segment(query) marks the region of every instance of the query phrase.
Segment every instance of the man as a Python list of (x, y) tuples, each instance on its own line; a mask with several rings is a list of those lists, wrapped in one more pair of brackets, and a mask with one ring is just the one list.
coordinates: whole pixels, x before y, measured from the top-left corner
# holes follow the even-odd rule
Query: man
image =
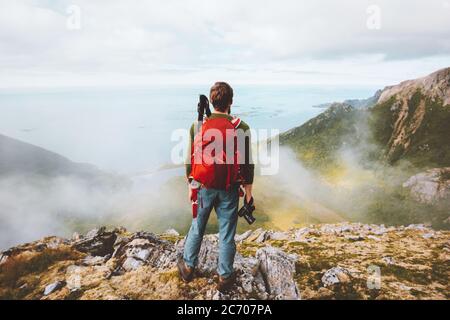
[[(252, 198), (252, 188), (254, 173), (254, 166), (251, 159), (251, 146), (249, 126), (239, 119), (230, 116), (233, 99), (233, 89), (226, 82), (216, 82), (210, 90), (210, 101), (214, 109), (213, 113), (209, 116), (203, 124), (203, 129), (207, 128), (218, 130), (214, 127), (226, 126), (234, 126), (238, 135), (244, 133), (246, 138), (236, 140), (245, 142), (243, 160), (238, 162), (239, 179), (235, 179), (228, 184), (224, 181), (231, 176), (230, 171), (226, 171), (227, 165), (216, 165), (214, 173), (213, 182), (205, 186), (206, 181), (196, 171), (193, 156), (195, 147), (191, 149), (191, 157), (186, 166), (186, 174), (190, 183), (194, 178), (202, 184), (198, 192), (198, 206), (197, 215), (193, 220), (185, 242), (183, 257), (178, 261), (178, 267), (181, 278), (188, 283), (193, 279), (195, 269), (201, 244), (209, 216), (214, 207), (218, 218), (219, 232), (219, 256), (218, 267), (219, 281), (216, 289), (222, 292), (228, 291), (232, 286), (236, 277), (233, 266), (236, 249), (234, 238), (235, 236), (238, 217), (239, 193), (239, 183), (244, 186), (246, 200), (250, 202)], [(204, 138), (196, 136), (202, 133), (202, 129), (195, 135), (195, 124), (193, 124), (190, 131), (190, 142), (191, 146), (200, 139)], [(189, 183), (189, 199), (191, 200), (193, 191)]]

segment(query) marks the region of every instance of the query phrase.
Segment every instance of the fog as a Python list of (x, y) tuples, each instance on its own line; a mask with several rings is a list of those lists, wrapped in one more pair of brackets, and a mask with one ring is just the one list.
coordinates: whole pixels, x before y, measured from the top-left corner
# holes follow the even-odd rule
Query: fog
[[(167, 221), (171, 214), (180, 211), (189, 213), (187, 203), (182, 203), (180, 194), (175, 191), (171, 194), (162, 186), (171, 184), (169, 177), (160, 178), (156, 176), (139, 178), (131, 185), (125, 183), (121, 188), (111, 188), (107, 186), (93, 185), (79, 178), (66, 176), (56, 177), (14, 175), (0, 179), (0, 249), (4, 249), (10, 246), (52, 235), (70, 237), (73, 232), (85, 232), (90, 229), (101, 225), (116, 226), (123, 226), (133, 229), (148, 229), (161, 232), (172, 223), (178, 227), (179, 220)], [(179, 204), (181, 210), (175, 210)]]
[[(36, 175), (4, 177), (0, 179), (0, 248), (4, 249), (13, 245), (51, 235), (70, 237), (73, 232), (84, 232), (99, 225), (122, 226), (132, 230), (144, 229), (155, 232), (162, 232), (169, 228), (174, 228), (183, 233), (187, 232), (191, 217), (183, 168), (157, 171), (149, 174), (125, 179), (127, 183), (118, 188), (91, 184), (79, 178), (66, 176), (56, 177), (48, 177)], [(359, 221), (366, 221), (366, 214), (376, 192), (381, 173), (373, 166), (361, 165), (360, 149), (344, 148), (338, 152), (342, 161), (339, 174), (329, 179), (303, 166), (289, 148), (281, 147), (279, 159), (280, 163), (278, 174), (272, 176), (256, 176), (254, 189), (257, 209), (255, 214), (257, 221), (254, 227), (267, 227), (281, 229), (312, 223), (328, 223), (348, 220)], [(241, 220), (238, 228), (241, 233), (249, 227)]]
[[(0, 176), (0, 249), (51, 235), (70, 237), (74, 231), (82, 233), (100, 225), (123, 226), (131, 230), (146, 230), (159, 233), (173, 227), (183, 234), (188, 230), (191, 219), (190, 206), (187, 196), (187, 188), (182, 167), (166, 166), (171, 169), (156, 169), (149, 173), (131, 176), (120, 176), (123, 182), (118, 185), (96, 184), (76, 176), (10, 175)], [(289, 147), (281, 147), (279, 157), (271, 160), (279, 162), (279, 170), (274, 176), (260, 176), (258, 164), (254, 190), (257, 209), (255, 213), (257, 221), (251, 228), (261, 227), (279, 229), (287, 229), (312, 223), (328, 223), (346, 221), (372, 222), (392, 224), (419, 222), (427, 222), (430, 214), (424, 214), (426, 209), (417, 205), (401, 194), (399, 187), (411, 174), (408, 163), (404, 161), (390, 167), (384, 163), (378, 146), (372, 143), (366, 117), (362, 117), (357, 124), (358, 143), (353, 145), (343, 144), (335, 153), (336, 164), (331, 173), (324, 174), (307, 167), (300, 162), (294, 152)], [(238, 233), (246, 230), (250, 227), (240, 219)], [(217, 231), (214, 214), (208, 232)], [(370, 158), (371, 153), (378, 156)]]

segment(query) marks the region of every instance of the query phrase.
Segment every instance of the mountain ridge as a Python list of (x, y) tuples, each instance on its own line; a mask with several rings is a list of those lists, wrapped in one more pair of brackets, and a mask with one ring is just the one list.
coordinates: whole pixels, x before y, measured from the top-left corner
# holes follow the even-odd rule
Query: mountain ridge
[(59, 154), (41, 147), (0, 134), (0, 176), (12, 176), (16, 175), (25, 176), (23, 175), (49, 177), (70, 176), (79, 178), (87, 182), (108, 185), (120, 184), (123, 178), (103, 171), (91, 164), (75, 162)]
[[(147, 232), (129, 232), (123, 228), (107, 229), (103, 227), (92, 230), (85, 235), (76, 234), (70, 239), (51, 237), (9, 249), (0, 254), (0, 299), (84, 299), (209, 299), (218, 300), (243, 299), (448, 299), (450, 294), (445, 261), (449, 260), (449, 231), (436, 231), (423, 225), (410, 225), (406, 227), (389, 227), (356, 223), (315, 225), (283, 232), (260, 229), (246, 232), (236, 236), (238, 252), (235, 261), (237, 280), (231, 291), (225, 294), (220, 293), (215, 289), (218, 252), (217, 245), (218, 235), (206, 235), (199, 256), (199, 263), (194, 281), (186, 284), (179, 278), (176, 267), (176, 261), (183, 247), (183, 239), (174, 229), (158, 235)], [(379, 272), (382, 278), (377, 278), (375, 272)]]

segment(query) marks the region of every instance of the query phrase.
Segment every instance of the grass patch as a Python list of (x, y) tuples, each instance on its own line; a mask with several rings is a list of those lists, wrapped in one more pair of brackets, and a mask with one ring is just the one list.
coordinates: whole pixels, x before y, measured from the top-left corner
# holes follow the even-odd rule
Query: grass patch
[(71, 260), (77, 260), (81, 258), (83, 254), (71, 248), (67, 247), (68, 248), (52, 249), (48, 248), (30, 257), (19, 255), (11, 257), (0, 267), (0, 287), (8, 287), (12, 288), (16, 287), (18, 280), (25, 275), (41, 273), (46, 270), (52, 265), (60, 261)]

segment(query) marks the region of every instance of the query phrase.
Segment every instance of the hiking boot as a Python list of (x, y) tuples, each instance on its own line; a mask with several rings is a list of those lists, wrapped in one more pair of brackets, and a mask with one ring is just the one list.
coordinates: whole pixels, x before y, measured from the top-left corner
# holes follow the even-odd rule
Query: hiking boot
[(191, 267), (186, 264), (183, 258), (179, 258), (181, 259), (178, 259), (177, 265), (180, 276), (184, 282), (189, 282), (193, 280), (194, 272), (194, 268)]
[(221, 276), (219, 276), (219, 280), (217, 286), (217, 290), (222, 293), (229, 291), (235, 282), (236, 278), (236, 274), (234, 271), (230, 276), (225, 278)]

